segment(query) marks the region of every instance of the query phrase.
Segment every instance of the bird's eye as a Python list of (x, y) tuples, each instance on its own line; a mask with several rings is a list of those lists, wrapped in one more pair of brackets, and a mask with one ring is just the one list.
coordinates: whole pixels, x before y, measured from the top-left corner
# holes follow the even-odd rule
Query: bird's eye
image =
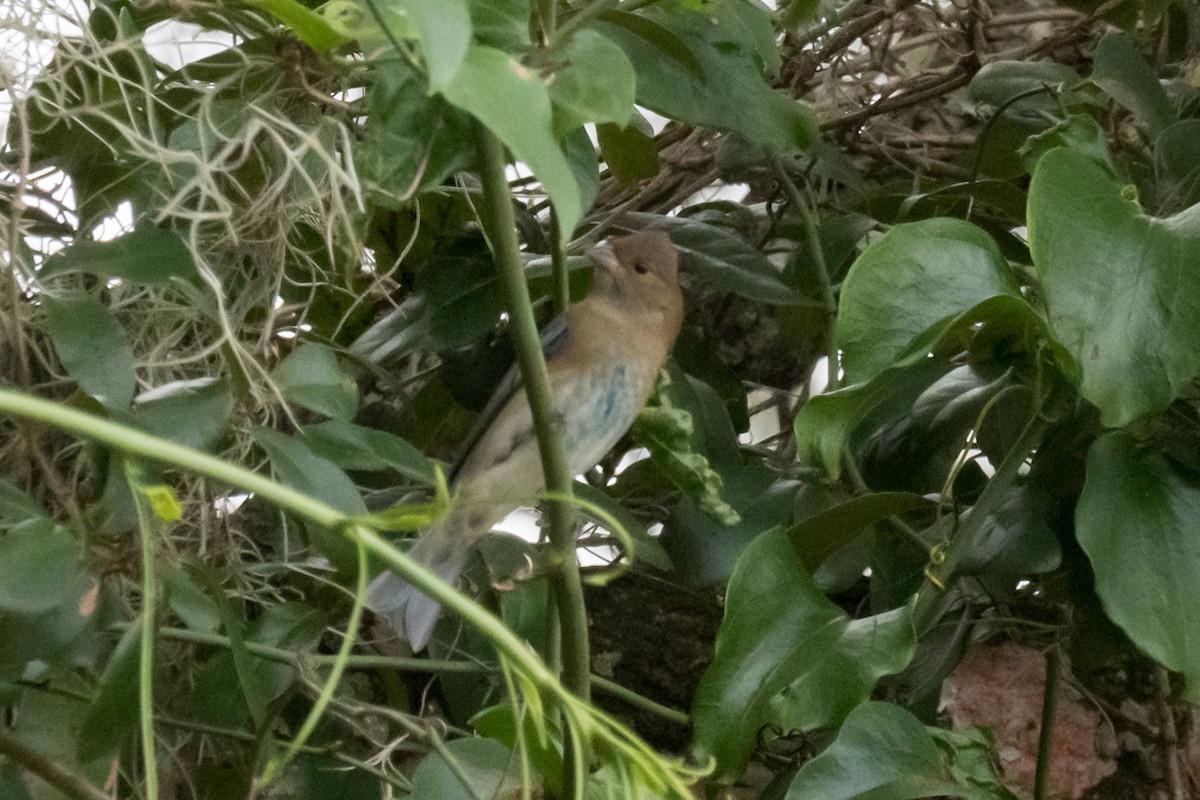
[(643, 263), (639, 261), (634, 263), (634, 271), (638, 274), (643, 275), (649, 273), (649, 268)]

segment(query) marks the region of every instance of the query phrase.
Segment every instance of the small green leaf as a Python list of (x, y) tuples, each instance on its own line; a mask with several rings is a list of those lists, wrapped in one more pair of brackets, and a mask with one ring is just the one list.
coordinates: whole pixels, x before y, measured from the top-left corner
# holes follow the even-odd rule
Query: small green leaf
[(63, 528), (47, 520), (35, 520), (11, 529), (0, 538), (0, 610), (28, 615), (46, 612), (69, 600), (77, 590), (81, 572), (78, 546), (72, 536)]
[(146, 497), (152, 511), (158, 519), (164, 522), (176, 522), (182, 518), (182, 510), (174, 495), (173, 490), (168, 486), (159, 484), (157, 485), (144, 485), (139, 488)]
[(1058, 147), (1065, 147), (1089, 158), (1105, 168), (1110, 174), (1117, 175), (1118, 171), (1113, 163), (1109, 153), (1107, 134), (1094, 118), (1085, 114), (1072, 114), (1045, 131), (1028, 138), (1018, 152), (1030, 174), (1035, 172), (1037, 162), (1046, 153)]
[(430, 86), (434, 89), (440, 89), (451, 82), (461, 66), (472, 38), (472, 23), (467, 0), (440, 0), (436, 4), (418, 0), (396, 0), (398, 7), (405, 13), (418, 40), (427, 66)]
[[(602, 490), (589, 484), (577, 481), (573, 486), (575, 496), (598, 507), (619, 521), (633, 541), (635, 558), (661, 570), (669, 572), (672, 568), (671, 560), (659, 542), (650, 535), (645, 525), (637, 520), (627, 509)], [(605, 520), (592, 519), (599, 524), (604, 526)]]
[(354, 380), (340, 369), (334, 352), (326, 346), (313, 343), (304, 343), (272, 370), (271, 377), (277, 384), (285, 399), (310, 410), (338, 420), (350, 420), (358, 410), (358, 391)]
[(787, 536), (776, 529), (760, 536), (742, 553), (728, 585), (724, 619), (717, 637), (715, 657), (697, 689), (692, 712), (698, 761), (716, 757), (716, 778), (725, 781), (736, 779), (743, 770), (761, 727), (775, 718), (782, 693), (789, 688), (796, 703), (786, 715), (802, 711), (805, 728), (838, 724), (855, 706), (869, 698), (874, 683), (880, 676), (901, 670), (911, 658), (915, 645), (915, 631), (907, 608), (855, 622), (819, 591), (798, 560)]
[(477, 41), (484, 45), (515, 53), (523, 51), (530, 43), (529, 27), (530, 19), (530, 0), (468, 0), (471, 19)]
[(1158, 211), (1184, 209), (1200, 202), (1200, 119), (1185, 119), (1171, 126), (1160, 134), (1154, 144), (1154, 160), (1158, 200)]
[(367, 510), (355, 485), (344, 472), (331, 462), (314, 454), (302, 438), (294, 438), (277, 431), (265, 428), (257, 428), (250, 431), (254, 439), (266, 452), (272, 467), (282, 482), (331, 505), (346, 514), (355, 516), (367, 514)]
[(83, 764), (99, 758), (116, 754), (126, 743), (126, 738), (136, 730), (139, 708), (140, 645), (142, 640), (142, 629), (137, 624), (126, 629), (104, 669), (97, 696), (88, 708), (77, 738), (77, 756)]
[(550, 96), (564, 118), (559, 123), (560, 130), (571, 130), (586, 122), (615, 124), (622, 127), (628, 124), (632, 116), (635, 96), (635, 73), (632, 65), (621, 48), (597, 32), (585, 29), (575, 33), (561, 53), (561, 58), (565, 65), (555, 73), (549, 87)]
[(434, 463), (406, 440), (390, 433), (337, 419), (314, 425), (304, 426), (301, 430), (304, 440), (315, 455), (329, 460), (343, 469), (370, 471), (392, 469), (408, 478), (431, 486), (435, 483)]
[(163, 386), (138, 397), (133, 409), (133, 417), (138, 426), (151, 433), (194, 449), (210, 451), (216, 447), (227, 426), (233, 407), (233, 396), (226, 381), (188, 381)]
[[(412, 775), (412, 796), (442, 800), (471, 800), (520, 794), (520, 774), (517, 763), (509, 749), (492, 739), (468, 739), (456, 739), (445, 744), (441, 751), (429, 754), (417, 766)], [(454, 767), (447, 763), (446, 758), (454, 758)]]
[(597, 125), (597, 136), (604, 159), (613, 175), (624, 185), (633, 185), (642, 180), (650, 178), (657, 174), (659, 170), (658, 150), (653, 138), (631, 125), (624, 128), (611, 124)]
[(1163, 219), (1149, 217), (1099, 165), (1072, 150), (1056, 149), (1042, 157), (1031, 183), (1028, 221), (1030, 246), (1043, 288), (1051, 329), (1082, 371), (1081, 395), (1099, 407), (1104, 425), (1119, 427), (1139, 416), (1164, 410), (1200, 370), (1200, 205)]
[(169, 283), (171, 279), (192, 280), (196, 278), (197, 272), (190, 252), (176, 232), (147, 224), (141, 224), (133, 231), (111, 240), (100, 242), (85, 240), (78, 241), (47, 260), (39, 274), (44, 277), (73, 272), (82, 272), (108, 278), (117, 278), (134, 283), (158, 284)]
[[(936, 218), (894, 227), (862, 253), (851, 267), (842, 286), (836, 330), (837, 344), (844, 354), (846, 379), (854, 383), (873, 378), (933, 325), (997, 295), (1021, 296), (1008, 264), (990, 236), (972, 224), (957, 219)], [(930, 285), (937, 285), (937, 292), (930, 292)]]
[(479, 119), (510, 149), (517, 160), (524, 162), (541, 182), (558, 215), (563, 243), (571, 238), (575, 227), (583, 213), (579, 188), (562, 149), (553, 135), (550, 97), (545, 83), (537, 74), (503, 51), (484, 46), (473, 46), (467, 53), (460, 71), (442, 91), (448, 101)]
[(248, 4), (272, 15), (289, 27), (298, 38), (318, 52), (325, 52), (347, 42), (348, 38), (333, 27), (328, 19), (295, 0), (247, 0)]
[(60, 360), (71, 378), (78, 383), (81, 390), (112, 411), (122, 411), (128, 408), (136, 386), (135, 364), (132, 349), (120, 323), (99, 300), (89, 295), (65, 298), (42, 297), (48, 330)]
[(1108, 616), (1145, 652), (1171, 670), (1181, 672), (1186, 680), (1185, 698), (1192, 703), (1200, 702), (1200, 619), (1182, 611), (1194, 603), (1196, 575), (1200, 573), (1200, 539), (1196, 535), (1196, 520), (1200, 518), (1200, 487), (1173, 471), (1166, 459), (1156, 451), (1141, 451), (1138, 443), (1129, 433), (1117, 432), (1098, 439), (1089, 450), (1084, 488), (1075, 512), (1077, 536), (1095, 571), (1095, 587)]
[(1130, 34), (1121, 32), (1107, 35), (1096, 48), (1092, 80), (1115, 100), (1138, 115), (1146, 124), (1152, 135), (1156, 136), (1177, 120), (1176, 112), (1156, 73), (1138, 51), (1134, 38)]

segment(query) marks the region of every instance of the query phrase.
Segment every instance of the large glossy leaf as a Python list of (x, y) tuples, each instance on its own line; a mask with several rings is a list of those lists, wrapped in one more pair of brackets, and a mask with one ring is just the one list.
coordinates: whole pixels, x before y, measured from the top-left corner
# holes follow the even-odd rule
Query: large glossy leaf
[(936, 218), (894, 227), (870, 247), (852, 265), (842, 286), (836, 332), (837, 342), (844, 355), (844, 368), (849, 382), (865, 381), (884, 369), (919, 336), (936, 323), (998, 295), (1020, 296), (1018, 286), (1001, 252), (989, 235), (968, 222), (951, 218)]
[[(833, 744), (802, 767), (788, 789), (786, 800), (911, 800), (915, 798), (947, 796), (972, 800), (1010, 800), (1013, 796), (995, 781), (982, 783), (977, 780), (976, 742), (938, 737), (947, 747), (941, 747), (938, 740), (910, 713), (895, 705), (873, 702), (862, 705), (848, 716)], [(955, 761), (964, 756), (971, 762), (969, 770), (956, 769)]]
[(1200, 572), (1200, 538), (1196, 534), (1196, 520), (1200, 518), (1200, 486), (1178, 475), (1159, 452), (1140, 452), (1137, 442), (1130, 434), (1119, 432), (1098, 439), (1089, 450), (1085, 486), (1076, 510), (1077, 538), (1091, 561), (1095, 572), (1095, 588), (1109, 617), (1121, 627), (1138, 646), (1171, 670), (1182, 672), (1186, 679), (1186, 696), (1192, 703), (1200, 702), (1200, 619), (1189, 611), (1195, 604), (1196, 577)]
[(878, 492), (859, 496), (800, 521), (787, 531), (799, 558), (807, 569), (816, 570), (828, 556), (858, 536), (867, 526), (891, 516), (933, 507), (933, 502), (922, 495), (904, 492)]
[(1082, 373), (1081, 394), (1100, 408), (1104, 424), (1118, 427), (1141, 415), (1164, 409), (1200, 369), (1200, 205), (1165, 219), (1150, 218), (1099, 165), (1076, 153), (1062, 148), (1043, 155), (1031, 184), (1028, 221), (1031, 250), (1042, 282), (1051, 329), (1078, 363)]
[(44, 277), (76, 271), (138, 283), (156, 284), (169, 282), (173, 278), (188, 280), (195, 278), (197, 273), (190, 253), (177, 233), (148, 224), (144, 224), (118, 238), (100, 242), (85, 240), (79, 241), (47, 260), (39, 274)]
[(901, 670), (911, 657), (916, 637), (907, 609), (854, 622), (818, 590), (797, 558), (788, 537), (778, 530), (761, 535), (742, 553), (729, 584), (724, 619), (717, 637), (715, 659), (698, 686), (692, 710), (698, 758), (716, 758), (716, 777), (726, 781), (740, 776), (761, 727), (780, 713), (781, 693), (788, 689), (793, 702), (782, 716), (798, 715), (807, 728), (837, 724), (858, 704), (867, 699), (877, 677)]
[(111, 410), (125, 410), (133, 397), (136, 381), (132, 349), (120, 323), (99, 300), (89, 295), (64, 298), (42, 297), (48, 329), (59, 358), (71, 378), (79, 384), (80, 389)]
[(478, 118), (510, 149), (517, 160), (524, 162), (541, 182), (557, 212), (564, 241), (570, 237), (582, 214), (580, 191), (563, 151), (553, 134), (550, 97), (546, 84), (537, 74), (503, 51), (476, 45), (469, 50), (457, 75), (442, 91), (451, 103)]

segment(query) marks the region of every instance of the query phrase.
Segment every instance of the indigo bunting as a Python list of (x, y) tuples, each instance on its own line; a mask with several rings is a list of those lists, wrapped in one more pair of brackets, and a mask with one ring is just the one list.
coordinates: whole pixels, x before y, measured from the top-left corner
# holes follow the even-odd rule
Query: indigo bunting
[[(554, 400), (553, 416), (561, 431), (571, 474), (579, 474), (595, 466), (629, 429), (648, 397), (681, 327), (683, 308), (676, 251), (666, 233), (651, 230), (602, 243), (588, 253), (596, 268), (593, 289), (585, 299), (569, 307), (544, 333), (543, 342)], [(514, 366), (490, 400), (463, 458), (450, 477), (453, 500), (449, 514), (425, 530), (408, 554), (447, 581), (453, 582), (465, 565), (471, 547), (510, 511), (531, 501), (545, 484), (528, 400)], [(392, 573), (384, 572), (368, 588), (367, 605), (418, 651), (427, 644), (439, 612), (439, 605)]]

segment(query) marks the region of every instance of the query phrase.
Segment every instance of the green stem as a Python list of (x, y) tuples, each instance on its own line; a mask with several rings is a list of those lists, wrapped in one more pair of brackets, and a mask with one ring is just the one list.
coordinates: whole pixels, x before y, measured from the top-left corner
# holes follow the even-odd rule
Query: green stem
[(558, 217), (555, 211), (551, 209), (550, 213), (551, 243), (552, 241), (551, 262), (554, 291), (554, 308), (557, 315), (565, 312), (570, 303), (570, 279), (564, 252), (561, 241)]
[(127, 482), (134, 500), (142, 549), (142, 603), (139, 663), (139, 724), (145, 775), (145, 795), (148, 800), (157, 800), (159, 792), (154, 733), (153, 702), (153, 678), (155, 633), (157, 612), (156, 547), (157, 518), (144, 493), (140, 471), (136, 464), (126, 460), (124, 464)]
[(839, 353), (836, 342), (835, 329), (837, 305), (814, 214), (806, 199), (792, 180), (781, 160), (773, 157), (772, 162), (776, 174), (788, 196), (790, 204), (801, 220), (808, 244), (810, 257), (817, 280), (826, 317), (827, 365), (827, 392), (840, 387)]
[[(345, 659), (346, 668), (360, 670), (400, 670), (445, 673), (471, 673), (494, 672), (495, 668), (474, 662), (364, 655), (348, 655)], [(297, 652), (249, 641), (243, 643), (247, 651), (266, 660), (289, 665), (299, 669), (309, 665), (317, 667), (332, 667), (339, 659), (339, 655), (322, 655)], [(217, 634), (209, 634), (182, 628), (163, 627), (158, 630), (158, 635), (163, 638), (217, 647), (229, 648), (231, 644), (229, 637)], [(127, 622), (111, 626), (115, 630), (123, 630), (129, 627)]]
[(1039, 410), (1026, 426), (1019, 439), (1013, 446), (944, 550), (940, 562), (930, 564), (925, 582), (918, 592), (913, 621), (919, 633), (924, 631), (936, 618), (940, 602), (960, 560), (976, 543), (976, 539), (985, 522), (1004, 500), (1028, 455), (1039, 443), (1047, 424), (1044, 408)]
[(1046, 671), (1041, 718), (1041, 729), (1039, 735), (1035, 776), (1033, 791), (1034, 800), (1046, 800), (1052, 761), (1052, 746), (1055, 724), (1059, 682), (1061, 673), (1061, 655), (1056, 643), (1045, 654)]
[(186, 469), (255, 495), (310, 523), (342, 532), (350, 538), (361, 537), (367, 549), (407, 581), (476, 628), (533, 681), (552, 690), (558, 686), (558, 681), (535, 654), (495, 616), (394, 547), (378, 533), (350, 519), (333, 507), (263, 476), (217, 458), (152, 435), (56, 403), (9, 390), (0, 390), (0, 412), (46, 423), (84, 438), (99, 442), (125, 454)]
[(519, 366), (532, 415), (548, 494), (554, 498), (548, 504), (549, 537), (557, 562), (549, 578), (558, 604), (563, 648), (563, 683), (569, 691), (586, 700), (589, 696), (590, 661), (586, 616), (581, 581), (575, 552), (574, 509), (571, 503), (573, 478), (565, 454), (560, 427), (555, 424), (554, 402), (519, 250), (511, 199), (505, 174), (506, 159), (503, 144), (480, 124), (477, 135), (483, 159), (482, 179), (484, 199), (484, 221), (495, 259)]
[(686, 713), (660, 704), (617, 683), (597, 675), (592, 675), (591, 679), (594, 688), (619, 699), (630, 705), (651, 713), (670, 721), (686, 726), (691, 724), (690, 716)]
[(95, 786), (82, 776), (78, 775), (24, 743), (5, 726), (0, 726), (0, 754), (17, 766), (37, 776), (71, 800), (108, 800), (108, 795)]

